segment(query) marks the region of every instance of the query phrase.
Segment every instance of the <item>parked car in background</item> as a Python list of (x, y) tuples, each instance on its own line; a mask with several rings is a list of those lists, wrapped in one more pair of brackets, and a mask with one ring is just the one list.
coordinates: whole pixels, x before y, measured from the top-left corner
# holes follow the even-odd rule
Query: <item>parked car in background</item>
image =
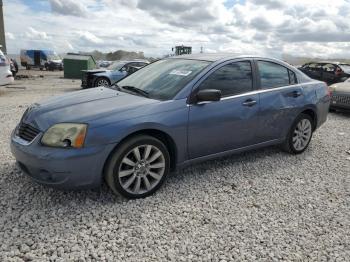
[(5, 56), (1, 50), (0, 51), (0, 85), (6, 85), (11, 83), (14, 81), (14, 77), (11, 71), (10, 60)]
[(330, 109), (333, 110), (350, 110), (350, 78), (347, 79), (347, 80), (341, 83), (337, 83), (330, 86), (332, 97), (331, 95), (331, 100)]
[(145, 60), (135, 60), (131, 61), (116, 61), (112, 63), (109, 67), (105, 69), (83, 70), (82, 88), (88, 88), (102, 86), (109, 86), (130, 74), (149, 64), (149, 62)]
[(171, 170), (193, 163), (261, 147), (280, 144), (288, 153), (300, 154), (308, 147), (314, 131), (326, 121), (330, 100), (329, 90), (325, 83), (311, 79), (293, 67), (281, 61), (262, 57), (212, 54), (198, 54), (168, 58), (152, 63), (118, 82), (114, 88), (96, 88), (68, 94), (37, 103), (28, 108), (12, 135), (11, 149), (21, 169), (39, 183), (63, 189), (100, 186), (104, 178), (113, 191), (129, 198), (145, 197), (156, 191), (162, 184)]
[(21, 65), (27, 69), (28, 70), (32, 68), (39, 68), (40, 70), (47, 69), (45, 70), (50, 70), (52, 71), (56, 69), (59, 70), (63, 70), (63, 63), (61, 57), (57, 55), (54, 51), (50, 50), (21, 50), (20, 55)]
[(98, 67), (101, 68), (106, 68), (110, 66), (113, 62), (111, 61), (99, 61), (98, 63)]
[(333, 62), (313, 62), (305, 64), (303, 66), (298, 69), (300, 70), (310, 77), (314, 79), (326, 82), (328, 85), (340, 82), (343, 82), (350, 77), (350, 65), (345, 63)]

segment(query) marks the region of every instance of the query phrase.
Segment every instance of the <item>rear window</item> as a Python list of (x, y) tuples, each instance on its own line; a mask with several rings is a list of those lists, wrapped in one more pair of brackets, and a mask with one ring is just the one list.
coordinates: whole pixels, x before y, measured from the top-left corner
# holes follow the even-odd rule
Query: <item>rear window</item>
[(340, 64), (339, 67), (345, 72), (350, 73), (350, 65), (348, 64)]
[(278, 64), (272, 62), (262, 61), (258, 61), (258, 65), (260, 77), (261, 88), (264, 89), (268, 89), (290, 85), (290, 81), (289, 70), (285, 67)]

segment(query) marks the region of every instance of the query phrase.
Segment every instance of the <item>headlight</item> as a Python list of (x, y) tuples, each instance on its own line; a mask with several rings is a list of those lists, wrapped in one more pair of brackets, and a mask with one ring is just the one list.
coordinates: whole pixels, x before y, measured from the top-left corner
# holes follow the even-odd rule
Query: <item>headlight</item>
[(75, 148), (79, 148), (83, 147), (85, 139), (87, 128), (86, 124), (62, 123), (61, 124), (57, 124), (49, 128), (45, 133), (41, 140), (44, 145), (55, 147), (60, 147), (67, 148), (71, 147)]

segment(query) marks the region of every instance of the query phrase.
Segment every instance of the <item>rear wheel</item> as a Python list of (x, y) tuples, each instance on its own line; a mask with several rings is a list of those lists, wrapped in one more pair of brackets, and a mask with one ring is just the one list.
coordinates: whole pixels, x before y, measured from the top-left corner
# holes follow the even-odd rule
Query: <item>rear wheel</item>
[(132, 138), (122, 143), (109, 159), (106, 165), (105, 174), (105, 179), (110, 188), (116, 193), (118, 193), (128, 198), (142, 198), (153, 194), (163, 183), (170, 170), (170, 158), (169, 153), (165, 145), (159, 140), (153, 137), (144, 135), (140, 135)]
[(97, 78), (95, 82), (95, 87), (106, 87), (110, 86), (110, 82), (109, 79), (108, 79), (104, 77), (99, 77), (101, 78)]
[(291, 128), (288, 135), (286, 140), (283, 145), (283, 149), (288, 152), (294, 154), (299, 154), (305, 151), (307, 148), (311, 140), (313, 132), (313, 120), (309, 115), (305, 114), (300, 114), (297, 118)]

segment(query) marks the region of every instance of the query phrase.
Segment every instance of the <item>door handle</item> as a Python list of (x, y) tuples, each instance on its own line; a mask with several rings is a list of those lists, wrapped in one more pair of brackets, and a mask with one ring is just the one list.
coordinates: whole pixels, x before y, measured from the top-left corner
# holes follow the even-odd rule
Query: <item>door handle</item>
[(296, 98), (302, 95), (303, 94), (299, 91), (295, 90), (296, 91), (292, 91), (290, 94), (291, 97), (292, 95), (292, 97)]
[(241, 104), (244, 106), (251, 107), (257, 104), (257, 102), (255, 100), (251, 99), (247, 99), (246, 101)]

